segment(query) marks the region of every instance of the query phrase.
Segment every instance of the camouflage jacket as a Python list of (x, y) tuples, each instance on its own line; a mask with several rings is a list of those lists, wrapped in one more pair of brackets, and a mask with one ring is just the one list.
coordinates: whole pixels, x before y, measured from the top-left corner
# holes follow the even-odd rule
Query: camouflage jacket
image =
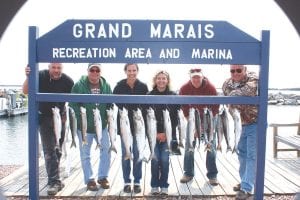
[[(256, 96), (258, 92), (258, 79), (257, 75), (253, 72), (247, 72), (245, 79), (238, 83), (234, 82), (231, 78), (227, 79), (223, 84), (222, 89), (225, 96)], [(258, 110), (256, 105), (231, 105), (230, 108), (236, 107), (234, 108), (236, 108), (240, 111), (241, 115), (242, 124), (245, 125), (253, 123), (257, 121)]]

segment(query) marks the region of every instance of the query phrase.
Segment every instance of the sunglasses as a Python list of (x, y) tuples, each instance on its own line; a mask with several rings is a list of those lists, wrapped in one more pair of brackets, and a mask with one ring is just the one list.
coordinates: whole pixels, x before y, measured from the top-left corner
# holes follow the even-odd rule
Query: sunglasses
[(242, 69), (231, 69), (230, 71), (232, 74), (236, 72), (237, 73), (241, 73), (242, 71)]
[(90, 69), (89, 72), (94, 73), (94, 72), (99, 73), (101, 71), (98, 69)]
[(201, 69), (192, 69), (191, 68), (190, 73), (197, 73), (201, 72)]

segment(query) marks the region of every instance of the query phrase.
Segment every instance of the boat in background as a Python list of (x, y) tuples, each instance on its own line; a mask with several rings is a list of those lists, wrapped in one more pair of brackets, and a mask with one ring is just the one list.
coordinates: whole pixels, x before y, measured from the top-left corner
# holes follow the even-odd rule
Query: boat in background
[(26, 114), (28, 113), (27, 101), (27, 97), (23, 94), (19, 92), (16, 90), (10, 90), (12, 89), (8, 90), (0, 91), (0, 117), (8, 117)]

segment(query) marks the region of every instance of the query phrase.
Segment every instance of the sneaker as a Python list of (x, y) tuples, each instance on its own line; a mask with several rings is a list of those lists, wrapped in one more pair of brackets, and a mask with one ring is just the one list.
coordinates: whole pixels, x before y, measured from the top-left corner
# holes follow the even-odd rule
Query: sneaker
[(47, 194), (53, 196), (51, 195), (56, 195), (58, 192), (62, 190), (63, 187), (64, 189), (64, 184), (62, 183), (56, 183), (54, 184), (49, 186), (47, 192)]
[(134, 188), (133, 189), (134, 193), (140, 193), (141, 191), (141, 186), (139, 185), (134, 185)]
[(236, 191), (237, 192), (241, 190), (241, 184), (237, 184), (237, 185), (233, 187), (233, 191)]
[(154, 195), (158, 195), (159, 193), (159, 188), (157, 187), (152, 187), (151, 190), (151, 194)]
[(191, 176), (183, 175), (183, 176), (180, 180), (181, 183), (186, 183), (192, 180), (194, 178)]
[(217, 179), (218, 178), (211, 178), (213, 179), (209, 179), (209, 183), (210, 185), (215, 186), (219, 185), (219, 183)]
[(238, 192), (236, 196), (236, 199), (240, 200), (244, 200), (249, 198), (251, 195), (250, 193), (243, 190), (242, 190), (238, 191)]
[(93, 191), (97, 191), (98, 189), (96, 182), (94, 180), (90, 180), (87, 185), (87, 190)]
[(110, 185), (109, 184), (109, 180), (108, 182), (107, 178), (105, 178), (97, 180), (98, 184), (100, 184), (100, 186), (104, 189), (109, 189)]
[(131, 186), (129, 185), (125, 185), (123, 189), (123, 192), (126, 193), (131, 193)]
[(161, 188), (161, 193), (159, 193), (163, 196), (167, 196), (168, 194), (168, 188)]

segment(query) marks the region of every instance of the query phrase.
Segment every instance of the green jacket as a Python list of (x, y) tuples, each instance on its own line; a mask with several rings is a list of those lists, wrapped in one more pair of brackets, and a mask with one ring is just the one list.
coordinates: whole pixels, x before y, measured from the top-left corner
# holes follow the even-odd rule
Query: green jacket
[[(80, 131), (81, 129), (81, 121), (80, 108), (82, 105), (85, 109), (86, 107), (87, 119), (87, 132), (90, 133), (95, 133), (94, 119), (93, 110), (93, 109), (97, 108), (95, 103), (83, 103), (71, 102), (70, 105), (74, 110), (76, 115), (77, 121), (77, 126)], [(72, 88), (71, 93), (82, 94), (91, 94), (88, 78), (87, 76), (82, 76), (78, 82), (76, 82)], [(110, 104), (98, 104), (98, 108), (100, 112), (102, 121), (102, 125), (103, 129), (107, 126), (107, 115), (106, 111)], [(100, 79), (100, 93), (103, 94), (112, 94), (112, 92), (110, 86), (102, 76)]]

